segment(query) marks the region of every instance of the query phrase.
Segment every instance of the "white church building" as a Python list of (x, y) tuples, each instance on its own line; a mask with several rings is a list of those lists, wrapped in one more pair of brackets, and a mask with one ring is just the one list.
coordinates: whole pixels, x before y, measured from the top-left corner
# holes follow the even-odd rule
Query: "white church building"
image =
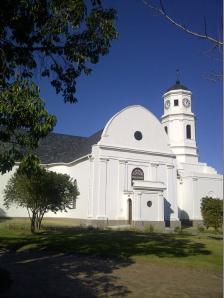
[[(222, 198), (223, 190), (222, 176), (217, 174), (216, 170), (204, 163), (199, 162), (195, 134), (195, 116), (191, 110), (192, 100), (192, 92), (177, 80), (175, 85), (168, 89), (163, 96), (164, 102), (164, 112), (160, 121), (147, 109), (141, 105), (128, 106), (113, 116), (107, 123), (104, 129), (89, 137), (79, 137), (53, 133), (40, 142), (40, 146), (37, 152), (43, 163), (49, 170), (68, 174), (77, 181), (80, 193), (73, 206), (67, 213), (48, 214), (45, 216), (53, 216), (71, 218), (84, 224), (93, 225), (114, 225), (131, 224), (135, 226), (142, 226), (151, 224), (157, 227), (172, 226), (179, 226), (181, 221), (198, 222), (202, 220), (200, 209), (202, 197), (208, 196)], [(6, 210), (3, 204), (3, 189), (14, 170), (0, 177), (0, 216), (19, 217), (26, 217), (28, 212), (24, 209), (13, 207)]]

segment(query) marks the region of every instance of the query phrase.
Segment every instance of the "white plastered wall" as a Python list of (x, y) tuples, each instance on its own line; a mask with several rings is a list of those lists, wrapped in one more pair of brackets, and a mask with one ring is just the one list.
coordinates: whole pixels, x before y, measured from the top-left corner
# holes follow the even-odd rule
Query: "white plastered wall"
[[(170, 219), (177, 220), (178, 214), (177, 210), (176, 183), (176, 161), (175, 157), (171, 152), (168, 146), (168, 138), (157, 118), (150, 112), (143, 107), (139, 106), (131, 106), (116, 114), (107, 124), (102, 134), (102, 137), (99, 143), (93, 147), (93, 184), (91, 197), (91, 214), (90, 218), (96, 219), (127, 220), (127, 206), (128, 194), (133, 195), (133, 189), (131, 183), (131, 173), (134, 168), (139, 167), (144, 171), (144, 180), (164, 182), (165, 187), (164, 196), (171, 206)], [(134, 138), (135, 131), (141, 131), (143, 138), (139, 141)], [(153, 216), (151, 220), (156, 219)], [(143, 212), (143, 217), (146, 217)]]
[[(170, 154), (171, 152), (168, 146), (169, 141), (167, 136), (158, 119), (148, 110), (142, 106), (137, 105), (133, 106), (130, 106), (122, 110), (112, 117), (108, 122), (102, 134), (102, 137), (99, 144), (109, 146), (113, 146), (125, 148), (129, 148)], [(142, 134), (142, 140), (139, 141), (134, 138), (134, 133), (139, 130)]]
[(179, 171), (180, 175), (177, 184), (178, 201), (179, 211), (179, 215), (181, 219), (202, 220), (201, 211), (200, 209), (201, 205), (202, 198), (206, 196), (210, 196), (214, 198), (218, 198), (223, 199), (223, 178), (221, 175), (217, 174), (215, 170), (203, 164), (193, 165), (184, 164), (184, 167)]
[(67, 174), (73, 179), (77, 179), (77, 184), (80, 194), (77, 198), (76, 204), (76, 208), (74, 209), (67, 209), (67, 212), (58, 212), (55, 214), (51, 212), (47, 212), (46, 216), (51, 217), (61, 217), (72, 218), (83, 219), (87, 218), (88, 194), (89, 196), (89, 178), (90, 180), (89, 173), (89, 167), (90, 163), (88, 158), (86, 158), (86, 159), (76, 163), (71, 163), (67, 165), (60, 165), (48, 166), (48, 170), (54, 171), (58, 173)]
[(0, 174), (0, 217), (28, 217), (28, 213), (26, 208), (16, 207), (16, 205), (12, 205), (8, 210), (3, 204), (4, 202), (4, 198), (3, 193), (6, 185), (9, 180), (15, 172), (18, 167), (19, 166), (14, 166), (12, 170), (3, 175)]
[[(68, 209), (68, 212), (57, 212), (56, 214), (51, 212), (46, 213), (45, 217), (56, 217), (79, 218), (87, 218), (87, 210), (89, 190), (90, 177), (89, 176), (89, 158), (81, 161), (77, 163), (63, 164), (56, 164), (46, 165), (46, 168), (51, 171), (54, 171), (58, 173), (67, 174), (71, 176), (71, 178), (76, 179), (80, 194), (77, 198), (76, 209)], [(0, 175), (0, 216), (19, 217), (27, 217), (28, 215), (26, 208), (17, 207), (13, 205), (8, 209), (5, 208), (3, 204), (3, 191), (7, 182), (15, 171), (17, 167), (14, 167), (13, 170), (3, 175)]]
[[(133, 188), (131, 184), (131, 173), (134, 168), (139, 167), (144, 171), (144, 180), (156, 182), (157, 181), (164, 183), (166, 189), (163, 191), (163, 196), (167, 203), (168, 210), (166, 210), (167, 219), (177, 220), (178, 215), (177, 210), (176, 179), (176, 171), (175, 158), (171, 156), (151, 155), (152, 154), (133, 152), (126, 152), (122, 150), (108, 150), (100, 148), (100, 146), (95, 146), (95, 151), (98, 151), (99, 159), (95, 160), (95, 184), (94, 193), (97, 195), (92, 195), (93, 201), (92, 206), (94, 206), (93, 210), (92, 217), (98, 219), (127, 220), (128, 193), (131, 197), (134, 201), (133, 192)], [(145, 193), (144, 189), (141, 193)]]

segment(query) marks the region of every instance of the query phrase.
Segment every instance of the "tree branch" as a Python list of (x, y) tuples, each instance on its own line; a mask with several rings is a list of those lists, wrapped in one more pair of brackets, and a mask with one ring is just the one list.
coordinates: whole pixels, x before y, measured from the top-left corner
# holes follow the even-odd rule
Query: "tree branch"
[(198, 37), (202, 39), (206, 39), (220, 46), (223, 46), (223, 40), (219, 40), (211, 36), (207, 35), (206, 28), (205, 26), (205, 34), (202, 34), (198, 32), (193, 31), (188, 28), (175, 20), (170, 16), (167, 14), (165, 10), (161, 0), (160, 1), (160, 7), (150, 4), (148, 1), (144, 0), (142, 0), (143, 4), (147, 6), (147, 7), (156, 11), (163, 16), (170, 22), (177, 27), (187, 33), (196, 37)]

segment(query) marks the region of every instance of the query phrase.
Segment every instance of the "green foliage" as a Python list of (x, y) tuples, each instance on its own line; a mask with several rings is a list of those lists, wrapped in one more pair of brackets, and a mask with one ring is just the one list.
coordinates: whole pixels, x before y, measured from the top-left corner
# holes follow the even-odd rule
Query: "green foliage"
[(103, 9), (101, 1), (97, 0), (86, 1), (82, 0), (5, 0), (1, 2), (0, 21), (0, 87), (6, 87), (19, 71), (21, 78), (32, 78), (33, 74), (38, 70), (41, 76), (49, 78), (52, 86), (54, 87), (57, 93), (61, 93), (64, 98), (65, 102), (73, 102), (77, 101), (74, 95), (76, 91), (76, 79), (83, 73), (88, 75), (91, 71), (89, 64), (98, 62), (101, 55), (107, 54), (111, 45), (111, 41), (117, 37), (117, 35), (114, 24), (116, 11), (112, 9)]
[(49, 78), (51, 84), (55, 89), (57, 93), (61, 93), (65, 102), (76, 103), (76, 80), (82, 73), (87, 74), (91, 73), (90, 64), (98, 63), (100, 56), (108, 54), (111, 43), (117, 36), (114, 24), (115, 18), (115, 9), (103, 9), (100, 0), (91, 0), (90, 2), (82, 0), (5, 0), (1, 2), (0, 17), (0, 137), (0, 174), (11, 170), (17, 160), (22, 162), (21, 166), (26, 172), (37, 171), (39, 161), (32, 151), (38, 146), (39, 139), (46, 136), (53, 128), (56, 122), (56, 118), (48, 114), (39, 95), (39, 91), (35, 84), (28, 82), (39, 72), (40, 76)]
[(203, 199), (202, 197), (201, 210), (204, 224), (206, 227), (207, 228), (212, 227), (216, 230), (219, 228), (221, 228), (223, 220), (223, 200), (211, 198), (212, 197), (204, 197)]
[(29, 176), (18, 171), (11, 177), (4, 191), (4, 204), (8, 209), (13, 204), (18, 205), (16, 206), (27, 208), (31, 222), (31, 231), (34, 232), (36, 228), (40, 230), (42, 218), (46, 212), (51, 211), (55, 213), (59, 211), (65, 211), (71, 206), (73, 201), (79, 194), (76, 181), (72, 181), (68, 175), (48, 171), (43, 168), (39, 168), (39, 170)]
[(33, 154), (33, 150), (37, 148), (39, 139), (45, 137), (53, 128), (56, 123), (56, 118), (48, 113), (43, 102), (40, 97), (38, 87), (33, 83), (26, 80), (17, 80), (0, 92), (0, 173), (4, 173), (7, 171), (11, 170), (16, 161), (24, 160), (20, 166), (21, 168), (25, 168), (29, 171), (37, 167), (39, 162), (38, 158)]
[(197, 225), (197, 230), (199, 233), (203, 233), (205, 230), (203, 226), (201, 225)]

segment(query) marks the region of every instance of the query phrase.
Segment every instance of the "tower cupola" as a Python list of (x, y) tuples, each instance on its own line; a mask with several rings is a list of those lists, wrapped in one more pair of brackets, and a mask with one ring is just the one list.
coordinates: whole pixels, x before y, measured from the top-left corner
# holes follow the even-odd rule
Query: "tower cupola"
[(179, 78), (177, 78), (176, 83), (167, 90), (163, 96), (164, 102), (164, 113), (161, 118), (161, 122), (167, 134), (168, 134), (170, 147), (175, 155), (177, 156), (177, 161), (181, 162), (196, 163), (198, 162), (198, 158), (196, 142), (195, 137), (195, 117), (191, 110), (192, 100), (192, 92), (185, 86), (181, 84)]
[(167, 89), (166, 93), (167, 92), (174, 90), (180, 90), (178, 89), (184, 90), (188, 90), (189, 92), (189, 89), (185, 86), (181, 84), (180, 85), (180, 81), (181, 80), (177, 79), (175, 84), (173, 85), (168, 89)]

